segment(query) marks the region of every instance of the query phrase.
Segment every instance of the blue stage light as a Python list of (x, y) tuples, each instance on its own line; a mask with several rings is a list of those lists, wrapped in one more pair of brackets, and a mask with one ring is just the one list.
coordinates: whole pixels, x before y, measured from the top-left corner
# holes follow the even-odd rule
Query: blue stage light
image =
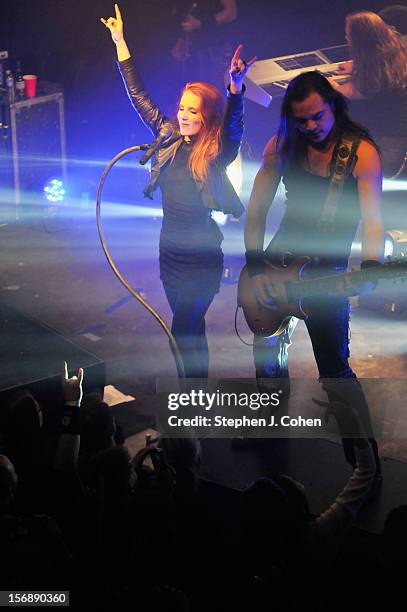
[(52, 178), (45, 183), (44, 190), (45, 197), (49, 202), (56, 203), (61, 203), (65, 200), (66, 191), (65, 186), (62, 180), (56, 178)]
[(407, 228), (405, 229), (387, 230), (385, 233), (385, 245), (384, 252), (385, 258), (389, 257), (393, 259), (398, 259), (407, 258)]

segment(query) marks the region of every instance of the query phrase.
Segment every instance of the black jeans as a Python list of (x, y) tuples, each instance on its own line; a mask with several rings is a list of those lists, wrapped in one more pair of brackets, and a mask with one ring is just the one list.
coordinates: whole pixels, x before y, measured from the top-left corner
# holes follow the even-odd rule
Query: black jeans
[(186, 378), (208, 379), (209, 360), (208, 345), (205, 330), (205, 315), (215, 295), (215, 291), (196, 286), (186, 285), (177, 289), (163, 283), (164, 289), (173, 314), (171, 331), (177, 343), (183, 362)]
[[(362, 389), (356, 377), (349, 364), (349, 321), (350, 309), (348, 300), (344, 298), (325, 296), (306, 300), (304, 306), (309, 315), (305, 322), (312, 344), (320, 378), (330, 401), (339, 400), (352, 405), (357, 411), (367, 434), (370, 438), (374, 449), (378, 466), (377, 447), (373, 438), (371, 421), (367, 402)], [(257, 378), (288, 378), (288, 347), (291, 343), (290, 337), (295, 327), (295, 322), (291, 321), (286, 331), (280, 336), (265, 338), (255, 337), (254, 346), (254, 358)], [(352, 438), (343, 438), (342, 442), (346, 459), (351, 465), (355, 466), (356, 462)]]
[[(328, 297), (309, 298), (305, 303), (305, 308), (309, 315), (305, 322), (312, 344), (320, 378), (350, 378), (355, 377), (348, 362), (349, 354), (349, 303), (347, 298)], [(288, 358), (287, 349), (291, 342), (291, 336), (296, 324), (296, 319), (292, 318), (286, 330), (282, 335), (268, 338), (255, 337), (254, 346), (254, 357), (257, 378), (284, 378), (288, 377)]]

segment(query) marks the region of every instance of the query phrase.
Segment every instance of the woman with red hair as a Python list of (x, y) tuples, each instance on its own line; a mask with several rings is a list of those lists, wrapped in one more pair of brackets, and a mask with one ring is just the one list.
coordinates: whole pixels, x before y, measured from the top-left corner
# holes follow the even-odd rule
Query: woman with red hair
[(225, 213), (240, 217), (244, 209), (226, 174), (226, 166), (234, 160), (239, 150), (243, 133), (243, 79), (254, 58), (246, 64), (239, 56), (241, 45), (232, 57), (226, 111), (220, 91), (212, 85), (204, 82), (188, 82), (181, 93), (176, 121), (165, 117), (151, 99), (140, 79), (123, 36), (123, 22), (119, 8), (115, 3), (115, 18), (100, 19), (110, 31), (117, 50), (119, 68), (130, 98), (141, 119), (154, 135), (164, 138), (152, 164), (151, 179), (143, 193), (150, 198), (157, 185), (161, 189), (164, 215), (160, 238), (160, 275), (168, 301), (173, 312), (172, 331), (182, 355), (186, 377), (206, 379), (208, 375), (208, 348), (205, 331), (205, 314), (219, 289), (223, 266), (223, 254), (221, 248), (223, 236), (211, 215), (212, 210), (221, 210)]

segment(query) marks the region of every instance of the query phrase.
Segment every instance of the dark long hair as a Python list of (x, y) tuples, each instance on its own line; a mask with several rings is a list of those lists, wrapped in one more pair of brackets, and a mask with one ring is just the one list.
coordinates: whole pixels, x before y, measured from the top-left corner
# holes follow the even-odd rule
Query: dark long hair
[(319, 94), (323, 100), (329, 104), (333, 112), (335, 119), (334, 131), (338, 136), (345, 132), (359, 135), (376, 146), (368, 132), (364, 127), (352, 121), (348, 114), (348, 105), (346, 99), (340, 92), (333, 88), (328, 79), (321, 73), (317, 71), (311, 71), (299, 75), (290, 81), (282, 103), (276, 146), (277, 151), (285, 167), (289, 164), (298, 164), (305, 155), (308, 141), (296, 126), (292, 111), (292, 102), (301, 102), (313, 93)]

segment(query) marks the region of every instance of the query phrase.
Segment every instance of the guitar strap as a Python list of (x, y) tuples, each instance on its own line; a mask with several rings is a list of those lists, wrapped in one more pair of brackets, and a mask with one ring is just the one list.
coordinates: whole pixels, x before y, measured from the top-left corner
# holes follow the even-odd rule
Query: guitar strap
[(319, 229), (324, 232), (335, 232), (335, 223), (337, 210), (340, 198), (342, 194), (345, 181), (353, 170), (357, 159), (356, 152), (361, 138), (361, 134), (354, 134), (344, 133), (336, 145), (332, 158), (331, 165), (331, 179), (327, 195), (318, 224)]

